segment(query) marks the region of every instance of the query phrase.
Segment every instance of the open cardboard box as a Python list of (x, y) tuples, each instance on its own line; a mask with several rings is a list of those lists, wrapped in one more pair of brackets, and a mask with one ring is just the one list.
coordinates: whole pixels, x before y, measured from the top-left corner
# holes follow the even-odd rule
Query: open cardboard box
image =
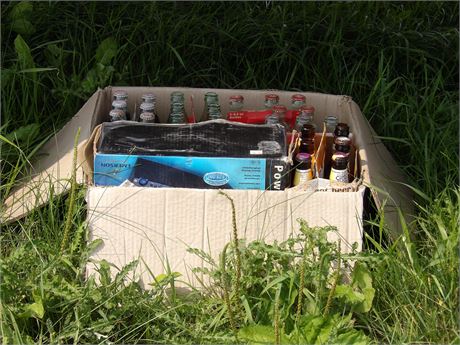
[[(77, 129), (81, 129), (78, 147), (77, 181), (87, 185), (88, 222), (91, 239), (100, 238), (105, 242), (91, 257), (96, 261), (105, 259), (119, 268), (137, 258), (141, 262), (135, 274), (144, 283), (153, 282), (153, 275), (164, 273), (167, 264), (171, 271), (181, 272), (189, 283), (196, 284), (197, 280), (190, 272), (190, 268), (204, 266), (204, 261), (187, 251), (188, 248), (200, 248), (215, 258), (230, 239), (232, 231), (232, 209), (229, 200), (217, 190), (174, 188), (100, 187), (92, 186), (92, 176), (94, 149), (98, 134), (97, 125), (108, 120), (113, 90), (123, 89), (128, 92), (130, 113), (134, 113), (135, 105), (143, 93), (151, 92), (157, 95), (157, 111), (164, 123), (168, 114), (170, 92), (184, 91), (186, 102), (186, 112), (190, 111), (190, 96), (194, 95), (194, 106), (198, 119), (202, 113), (204, 94), (210, 90), (218, 93), (223, 114), (228, 111), (228, 97), (234, 94), (244, 95), (246, 107), (255, 109), (261, 106), (266, 90), (207, 89), (159, 87), (108, 87), (96, 92), (73, 118), (40, 151), (45, 154), (35, 165), (33, 178), (9, 196), (4, 206), (3, 220), (10, 221), (23, 217), (29, 210), (47, 203), (51, 189), (55, 194), (66, 192), (70, 187), (69, 179), (72, 171), (73, 144)], [(297, 218), (304, 218), (310, 226), (335, 226), (338, 231), (330, 233), (330, 240), (341, 239), (343, 251), (349, 251), (354, 242), (361, 249), (363, 237), (364, 192), (369, 188), (376, 207), (385, 209), (385, 219), (395, 234), (399, 232), (399, 216), (396, 208), (400, 207), (404, 215), (412, 213), (411, 193), (403, 186), (404, 176), (382, 142), (378, 139), (356, 103), (348, 96), (339, 96), (315, 93), (303, 93), (307, 98), (307, 104), (315, 106), (315, 121), (318, 129), (327, 115), (336, 115), (340, 122), (349, 123), (357, 151), (360, 180), (349, 184), (342, 188), (323, 190), (321, 180), (315, 180), (305, 188), (291, 188), (283, 191), (233, 190), (224, 191), (234, 200), (239, 237), (249, 240), (283, 241), (298, 230)], [(289, 104), (293, 92), (277, 91), (282, 104)], [(87, 275), (94, 272), (95, 266), (92, 262), (87, 268)]]

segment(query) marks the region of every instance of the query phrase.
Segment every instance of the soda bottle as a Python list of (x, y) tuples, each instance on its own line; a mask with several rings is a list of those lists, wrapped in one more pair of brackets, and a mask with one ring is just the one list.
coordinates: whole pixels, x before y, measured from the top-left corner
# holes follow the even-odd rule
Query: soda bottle
[(212, 103), (208, 105), (208, 119), (211, 120), (222, 119), (222, 115), (220, 109), (220, 105), (218, 104)]
[(286, 128), (286, 132), (288, 129), (288, 127), (285, 121), (285, 117), (286, 113), (287, 110), (285, 106), (281, 105), (274, 105), (272, 108), (272, 114), (271, 114), (266, 117), (265, 123), (268, 124), (278, 123), (282, 125)]
[(332, 157), (332, 166), (330, 174), (330, 181), (335, 182), (349, 183), (348, 170), (349, 155), (340, 152), (336, 152)]
[(127, 115), (127, 102), (123, 100), (114, 100), (112, 103), (112, 109), (116, 109), (123, 110)]
[(123, 90), (117, 90), (113, 92), (113, 101), (122, 101), (126, 102), (126, 104), (125, 115), (127, 119), (130, 119), (130, 115), (127, 108), (128, 99), (128, 95), (127, 91)]
[(295, 94), (291, 96), (291, 102), (290, 109), (293, 110), (299, 110), (301, 107), (306, 105), (306, 98), (304, 95), (300, 94)]
[(265, 97), (265, 101), (264, 103), (265, 109), (272, 109), (273, 107), (274, 106), (279, 104), (279, 96), (276, 94), (266, 94)]
[(326, 126), (326, 132), (329, 133), (333, 133), (337, 124), (338, 121), (336, 116), (330, 115), (325, 118), (324, 122)]
[(330, 115), (325, 118), (324, 123), (326, 127), (326, 151), (325, 155), (326, 157), (324, 171), (324, 175), (325, 177), (329, 176), (332, 162), (330, 160), (332, 156), (333, 152), (334, 141), (334, 137), (333, 133), (338, 122), (337, 117), (333, 115)]
[(201, 119), (206, 120), (221, 119), (222, 115), (220, 111), (220, 108), (218, 96), (215, 92), (207, 92), (204, 97), (205, 106), (203, 118)]
[(140, 114), (140, 122), (145, 123), (155, 123), (155, 119), (156, 117), (154, 113), (153, 112), (145, 111)]
[(313, 120), (315, 108), (311, 106), (304, 106), (300, 107), (300, 112), (296, 119), (295, 128), (299, 133), (301, 131), (303, 126), (306, 125), (311, 125), (315, 127)]
[(112, 122), (117, 121), (126, 120), (126, 115), (124, 111), (120, 109), (112, 109), (109, 113), (111, 123)]
[(171, 112), (168, 118), (168, 123), (177, 124), (181, 124), (186, 122), (184, 110), (184, 104), (180, 102), (175, 102), (171, 104)]
[(229, 105), (230, 111), (239, 111), (243, 110), (244, 104), (244, 97), (241, 95), (232, 95), (234, 96), (230, 96), (229, 101), (230, 99)]

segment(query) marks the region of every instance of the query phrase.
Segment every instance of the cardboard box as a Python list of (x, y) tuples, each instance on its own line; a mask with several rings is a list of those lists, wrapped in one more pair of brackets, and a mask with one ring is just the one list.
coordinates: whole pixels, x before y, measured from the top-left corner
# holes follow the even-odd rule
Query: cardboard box
[[(134, 111), (134, 100), (138, 100), (143, 93), (152, 92), (158, 96), (157, 109), (164, 122), (168, 113), (170, 92), (179, 90), (185, 93), (186, 111), (190, 110), (190, 96), (195, 95), (195, 114), (202, 114), (204, 93), (214, 91), (219, 94), (223, 114), (228, 111), (228, 97), (234, 94), (243, 94), (247, 107), (254, 109), (261, 106), (266, 90), (240, 90), (146, 87), (131, 87), (115, 88), (109, 87), (103, 90), (98, 90), (69, 122), (41, 151), (45, 154), (35, 165), (35, 173), (32, 180), (17, 190), (6, 200), (2, 219), (9, 221), (20, 218), (30, 210), (47, 202), (50, 188), (56, 193), (68, 191), (72, 165), (72, 147), (77, 128), (81, 127), (77, 180), (81, 183), (87, 184), (88, 222), (92, 239), (101, 238), (105, 243), (93, 255), (94, 261), (105, 259), (120, 268), (134, 259), (142, 258), (136, 274), (145, 284), (152, 281), (151, 273), (155, 275), (163, 272), (167, 261), (171, 270), (181, 272), (193, 285), (197, 282), (191, 275), (189, 268), (204, 265), (197, 257), (187, 251), (188, 248), (199, 248), (208, 252), (215, 257), (230, 238), (232, 231), (232, 215), (230, 202), (216, 190), (203, 189), (116, 187), (98, 187), (93, 185), (93, 161), (98, 135), (98, 125), (104, 121), (108, 121), (112, 92), (118, 88), (128, 91), (130, 112)], [(369, 188), (377, 208), (385, 208), (385, 222), (397, 233), (399, 229), (399, 216), (396, 208), (401, 208), (403, 214), (408, 215), (412, 212), (411, 193), (403, 186), (404, 176), (381, 141), (377, 137), (355, 102), (348, 96), (338, 96), (314, 93), (303, 93), (307, 98), (307, 103), (316, 107), (315, 122), (318, 127), (327, 115), (335, 114), (341, 122), (348, 122), (354, 135), (354, 143), (358, 149), (360, 179), (341, 188), (323, 190), (320, 180), (315, 180), (305, 188), (287, 189), (283, 191), (229, 190), (225, 192), (234, 200), (239, 237), (249, 240), (259, 239), (282, 241), (298, 230), (296, 219), (303, 218), (312, 226), (337, 226), (337, 231), (330, 234), (331, 239), (341, 239), (343, 251), (348, 251), (355, 241), (361, 249), (363, 234), (364, 191)], [(288, 104), (291, 95), (298, 92), (278, 91), (281, 104)], [(87, 273), (92, 274), (95, 268), (89, 264)]]

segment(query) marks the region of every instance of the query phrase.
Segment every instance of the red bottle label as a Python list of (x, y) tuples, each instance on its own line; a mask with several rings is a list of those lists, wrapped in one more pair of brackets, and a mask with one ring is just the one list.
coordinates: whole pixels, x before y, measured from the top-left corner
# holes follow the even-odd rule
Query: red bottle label
[(240, 122), (247, 123), (246, 120), (247, 116), (246, 115), (246, 111), (231, 111), (227, 113), (227, 120), (236, 122)]

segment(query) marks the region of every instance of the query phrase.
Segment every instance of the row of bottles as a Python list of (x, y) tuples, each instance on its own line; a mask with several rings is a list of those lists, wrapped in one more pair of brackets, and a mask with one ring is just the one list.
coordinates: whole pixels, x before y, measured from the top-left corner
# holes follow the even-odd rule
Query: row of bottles
[[(204, 101), (205, 105), (202, 120), (210, 120), (226, 118), (233, 121), (233, 116), (244, 111), (249, 113), (252, 118), (240, 119), (240, 122), (255, 123), (266, 123), (270, 124), (279, 123), (286, 127), (288, 131), (293, 127), (299, 132), (304, 124), (313, 124), (314, 107), (306, 105), (306, 97), (302, 95), (298, 94), (292, 96), (289, 109), (279, 103), (279, 96), (275, 94), (269, 94), (265, 95), (264, 106), (264, 110), (246, 111), (244, 105), (244, 97), (240, 95), (234, 95), (229, 98), (229, 114), (224, 117), (222, 113), (218, 94), (214, 92), (207, 92), (204, 97)], [(128, 112), (128, 95), (126, 91), (122, 90), (118, 90), (113, 93), (112, 110), (109, 115), (112, 121), (126, 120), (129, 119), (147, 123), (152, 122), (159, 122), (156, 110), (156, 97), (153, 93), (144, 94), (139, 102), (140, 104), (134, 115), (139, 114), (136, 119), (132, 118)], [(170, 110), (168, 118), (168, 123), (187, 123), (187, 117), (185, 111), (185, 100), (184, 93), (177, 91), (170, 94)], [(295, 122), (292, 121), (292, 112), (295, 112)]]
[[(331, 166), (324, 171), (324, 176), (329, 178), (333, 182), (338, 182), (349, 183), (349, 166), (351, 146), (350, 131), (349, 126), (345, 123), (337, 123), (337, 118), (328, 117), (329, 125), (335, 120), (336, 124), (333, 133), (333, 140), (330, 154), (326, 151), (327, 158), (330, 158)], [(294, 174), (292, 183), (293, 187), (312, 179), (313, 175), (312, 156), (315, 151), (315, 127), (309, 123), (302, 126), (300, 138), (300, 143), (298, 146), (298, 152), (295, 156), (294, 165)]]

